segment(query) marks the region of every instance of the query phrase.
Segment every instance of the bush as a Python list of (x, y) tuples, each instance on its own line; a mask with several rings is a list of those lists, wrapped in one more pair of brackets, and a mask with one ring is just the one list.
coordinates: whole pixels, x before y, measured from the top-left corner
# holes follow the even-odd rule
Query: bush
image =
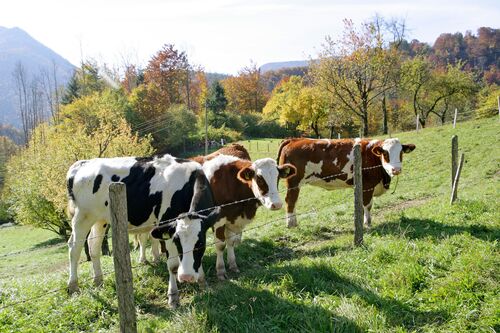
[(245, 137), (256, 138), (280, 138), (292, 136), (296, 136), (298, 131), (290, 130), (282, 126), (278, 122), (271, 120), (266, 120), (261, 113), (253, 112), (241, 114), (241, 120), (244, 124), (244, 128), (243, 133)]
[[(53, 126), (42, 124), (35, 129), (27, 147), (11, 158), (7, 164), (5, 187), (3, 196), (16, 222), (23, 224), (29, 224), (52, 231), (64, 237), (68, 236), (70, 230), (66, 215), (67, 198), (65, 177), (68, 169), (76, 160), (104, 157), (135, 155), (143, 156), (152, 154), (153, 150), (150, 143), (150, 138), (141, 138), (131, 133), (130, 127), (122, 116), (125, 112), (124, 105), (120, 105), (112, 94), (104, 93), (102, 94), (84, 97), (65, 107), (63, 112), (65, 116), (60, 124)], [(92, 120), (87, 123), (86, 119)]]
[(497, 115), (499, 111), (498, 110), (498, 96), (500, 96), (500, 87), (496, 85), (491, 85), (486, 87), (479, 93), (478, 108), (476, 112), (476, 119), (492, 117)]

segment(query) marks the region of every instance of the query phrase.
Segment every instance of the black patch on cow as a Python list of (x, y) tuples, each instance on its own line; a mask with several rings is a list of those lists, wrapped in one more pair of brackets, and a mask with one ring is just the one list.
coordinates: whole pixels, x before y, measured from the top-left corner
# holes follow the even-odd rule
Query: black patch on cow
[(116, 182), (120, 181), (120, 177), (116, 175), (114, 175), (111, 177), (111, 181)]
[[(190, 176), (189, 181), (184, 184), (183, 188), (175, 192), (172, 197), (169, 207), (161, 217), (161, 221), (166, 221), (178, 217), (181, 213), (185, 213), (190, 211), (191, 203), (193, 199), (194, 187), (198, 171), (197, 169), (196, 171), (192, 172)], [(160, 198), (160, 205), (161, 203), (161, 196)]]
[(145, 222), (150, 216), (155, 206), (160, 206), (161, 202), (162, 192), (160, 191), (150, 194), (151, 179), (155, 176), (156, 168), (146, 162), (152, 159), (144, 158), (136, 158), (137, 162), (131, 167), (129, 175), (121, 180), (122, 182), (126, 184), (127, 192), (127, 205), (129, 221), (133, 226), (138, 226)]
[(67, 184), (68, 196), (73, 200), (75, 200), (75, 197), (73, 191), (74, 178), (73, 176), (69, 178), (68, 177)]
[(141, 163), (141, 164), (153, 161), (154, 157), (137, 157), (135, 158), (137, 162)]
[(382, 178), (383, 186), (385, 189), (389, 189), (391, 181), (391, 177), (389, 175), (382, 166)]
[(106, 202), (104, 203), (107, 208), (108, 205), (108, 201), (104, 201)]
[(179, 158), (175, 158), (175, 161), (178, 163), (185, 163), (192, 162), (191, 160)]
[(173, 239), (173, 242), (177, 249), (179, 258), (182, 262), (183, 256), (183, 249), (181, 243), (181, 242), (178, 235), (175, 235)]
[(103, 177), (100, 173), (99, 175), (97, 175), (94, 181), (93, 188), (93, 193), (95, 193), (99, 190)]

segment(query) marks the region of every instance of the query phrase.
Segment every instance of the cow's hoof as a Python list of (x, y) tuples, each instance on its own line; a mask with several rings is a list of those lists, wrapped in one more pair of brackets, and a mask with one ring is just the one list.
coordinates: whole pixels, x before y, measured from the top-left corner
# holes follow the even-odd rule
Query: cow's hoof
[(97, 287), (101, 287), (103, 284), (103, 277), (101, 274), (100, 276), (94, 277), (94, 285)]
[(231, 266), (230, 265), (229, 270), (235, 273), (240, 273), (240, 271), (236, 265), (235, 266)]
[(207, 284), (206, 280), (202, 280), (200, 281), (199, 279), (198, 283), (200, 290), (206, 290), (208, 287), (208, 282)]
[(298, 226), (296, 225), (298, 225), (296, 221), (294, 222), (288, 222), (287, 227), (290, 228), (294, 228)]
[(218, 280), (223, 281), (225, 281), (227, 279), (227, 275), (225, 271), (221, 272), (218, 272), (217, 275)]
[(67, 286), (68, 294), (71, 295), (72, 295), (80, 291), (79, 290), (78, 282), (74, 281), (76, 282), (72, 282), (68, 283), (68, 288)]
[(179, 293), (175, 293), (177, 294), (169, 294), (168, 299), (168, 303), (170, 307), (174, 309), (178, 307), (179, 307), (180, 303), (179, 302)]

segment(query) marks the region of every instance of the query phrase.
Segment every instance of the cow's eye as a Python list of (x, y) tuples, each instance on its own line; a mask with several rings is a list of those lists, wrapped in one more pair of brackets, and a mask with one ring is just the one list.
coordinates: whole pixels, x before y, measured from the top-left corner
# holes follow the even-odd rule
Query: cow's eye
[(391, 162), (390, 161), (388, 152), (384, 151), (383, 154), (384, 159), (386, 162), (387, 163)]

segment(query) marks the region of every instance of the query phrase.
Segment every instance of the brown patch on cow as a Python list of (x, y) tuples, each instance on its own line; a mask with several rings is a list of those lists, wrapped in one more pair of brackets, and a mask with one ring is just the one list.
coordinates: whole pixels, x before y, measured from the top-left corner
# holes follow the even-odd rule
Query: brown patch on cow
[[(238, 174), (245, 169), (251, 167), (252, 162), (245, 160), (239, 160), (223, 165), (215, 171), (210, 183), (214, 196), (216, 205), (222, 205), (239, 201), (255, 198), (251, 186), (251, 182), (243, 182), (238, 179)], [(222, 207), (219, 216), (221, 218), (226, 218), (229, 222), (234, 223), (240, 217), (248, 219), (252, 219), (256, 216), (256, 211), (260, 203), (257, 199), (242, 202)]]
[(202, 155), (189, 158), (201, 164), (214, 158), (220, 155), (227, 155), (236, 157), (241, 159), (250, 161), (251, 159), (249, 154), (245, 147), (240, 144), (234, 143), (230, 145), (223, 147), (216, 151), (208, 155), (204, 156)]
[(262, 195), (266, 195), (269, 191), (269, 188), (267, 183), (262, 176), (258, 175), (255, 178), (256, 182), (260, 192)]
[(215, 230), (215, 232), (216, 238), (222, 241), (225, 241), (225, 226), (223, 225)]

